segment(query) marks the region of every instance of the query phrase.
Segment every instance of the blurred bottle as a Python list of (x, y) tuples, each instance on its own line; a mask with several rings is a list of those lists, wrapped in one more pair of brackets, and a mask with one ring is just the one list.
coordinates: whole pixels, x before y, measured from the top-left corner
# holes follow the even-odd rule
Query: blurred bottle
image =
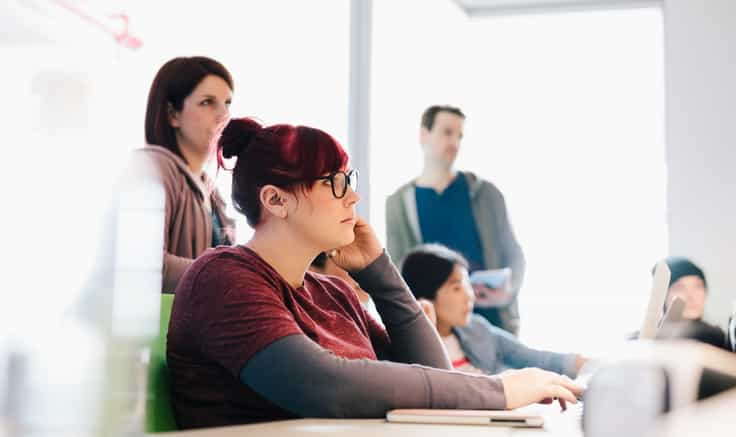
[(636, 437), (649, 437), (659, 417), (670, 409), (669, 388), (669, 380), (667, 372), (660, 366), (649, 363), (626, 362), (602, 366), (592, 378), (584, 396), (583, 419), (582, 423), (585, 437), (615, 437), (619, 436)]
[[(0, 418), (4, 417), (6, 436), (69, 437), (143, 435), (146, 374), (144, 359), (148, 345), (158, 332), (161, 281), (165, 198), (163, 187), (145, 171), (136, 171), (119, 185), (105, 228), (95, 270), (81, 292), (79, 301), (59, 321), (39, 320), (37, 332), (26, 333), (8, 347), (6, 389)], [(43, 293), (54, 290), (39, 290), (39, 305), (43, 305)]]
[(104, 409), (101, 413), (100, 435), (122, 435), (142, 433), (145, 419), (145, 405), (148, 344), (158, 334), (161, 291), (165, 217), (165, 193), (159, 182), (146, 173), (139, 173), (137, 179), (130, 182), (122, 189), (118, 204), (111, 313), (106, 340), (107, 350), (105, 366)]

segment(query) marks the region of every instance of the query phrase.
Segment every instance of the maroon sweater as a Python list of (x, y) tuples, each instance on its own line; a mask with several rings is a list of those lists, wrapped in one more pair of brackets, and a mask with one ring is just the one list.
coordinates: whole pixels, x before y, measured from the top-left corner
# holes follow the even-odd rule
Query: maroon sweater
[(168, 354), (174, 410), (180, 428), (219, 426), (298, 417), (383, 417), (389, 409), (400, 408), (502, 409), (507, 406), (500, 378), (449, 371), (450, 364), (436, 331), (422, 311), (385, 252), (363, 270), (352, 275), (373, 298), (385, 324), (385, 329), (367, 314), (348, 285), (339, 278), (307, 273), (301, 287), (293, 288), (269, 265), (250, 249), (222, 247), (202, 254), (185, 274), (177, 289), (168, 338)]
[(337, 278), (306, 272), (303, 287), (293, 288), (268, 264), (250, 249), (240, 246), (218, 248), (207, 252), (197, 259), (177, 287), (168, 336), (167, 355), (175, 413), (180, 426), (191, 427), (221, 425), (294, 417), (294, 415), (275, 406), (239, 381), (239, 372), (252, 356), (273, 342), (289, 335), (304, 334), (321, 346), (342, 357), (376, 359), (375, 348), (385, 348), (389, 341), (385, 329), (367, 314), (345, 282)]

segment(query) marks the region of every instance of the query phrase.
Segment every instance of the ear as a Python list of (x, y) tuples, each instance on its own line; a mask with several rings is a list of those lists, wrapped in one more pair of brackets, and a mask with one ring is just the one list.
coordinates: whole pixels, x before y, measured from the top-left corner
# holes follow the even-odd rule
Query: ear
[(425, 127), (422, 126), (420, 129), (419, 140), (420, 145), (424, 146), (426, 143), (426, 139), (429, 135), (430, 134), (429, 130)]
[(266, 185), (260, 189), (259, 198), (264, 211), (278, 218), (284, 219), (288, 216), (287, 199), (286, 192), (280, 188), (273, 185)]
[(179, 128), (180, 127), (179, 116), (179, 112), (174, 109), (173, 105), (169, 102), (167, 102), (167, 115), (168, 121), (171, 126), (175, 128)]

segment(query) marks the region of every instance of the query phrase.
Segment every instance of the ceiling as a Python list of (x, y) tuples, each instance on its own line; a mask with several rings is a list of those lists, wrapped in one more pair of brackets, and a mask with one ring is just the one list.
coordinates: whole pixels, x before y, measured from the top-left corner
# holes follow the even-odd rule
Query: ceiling
[[(125, 2), (120, 0), (97, 0), (93, 3), (77, 0), (0, 0), (0, 46), (7, 45), (45, 44), (63, 41), (89, 41), (105, 37), (103, 30), (107, 33), (115, 33), (118, 23), (111, 23), (108, 18), (111, 12), (124, 9)], [(452, 0), (470, 17), (505, 14), (531, 13), (643, 6), (661, 4), (664, 0)]]
[(80, 0), (0, 0), (0, 46), (57, 45), (68, 43), (91, 42), (111, 41), (115, 38), (119, 41), (131, 36), (120, 32), (127, 29), (119, 13), (124, 7), (123, 0), (95, 0), (91, 2)]
[(500, 14), (529, 13), (597, 9), (602, 9), (643, 6), (648, 6), (660, 4), (663, 0), (453, 0), (467, 15), (471, 17)]

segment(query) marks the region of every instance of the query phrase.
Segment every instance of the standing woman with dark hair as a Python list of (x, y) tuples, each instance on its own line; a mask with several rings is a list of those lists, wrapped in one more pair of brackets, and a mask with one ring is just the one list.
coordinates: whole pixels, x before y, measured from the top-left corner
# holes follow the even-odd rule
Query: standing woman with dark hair
[[(236, 209), (246, 216), (255, 233), (245, 246), (222, 247), (206, 252), (191, 265), (178, 285), (168, 332), (167, 357), (175, 416), (181, 428), (219, 426), (300, 417), (382, 417), (392, 408), (444, 408), (497, 409), (513, 408), (555, 397), (572, 403), (580, 389), (568, 377), (538, 369), (526, 369), (495, 376), (471, 375), (453, 371), (437, 335), (368, 224), (355, 215), (357, 172), (348, 168), (348, 157), (340, 145), (325, 132), (305, 126), (277, 125), (264, 128), (250, 119), (235, 119), (226, 128), (218, 144), (224, 158), (237, 157), (233, 175), (233, 199)], [(313, 259), (324, 250), (371, 295), (385, 324), (385, 328), (366, 313), (350, 286), (342, 279), (307, 271)]]
[(166, 198), (163, 261), (163, 292), (173, 292), (180, 278), (196, 257), (209, 247), (232, 244), (234, 239), (234, 222), (224, 214), (225, 204), (204, 171), (206, 163), (214, 156), (217, 138), (229, 119), (229, 108), (232, 97), (233, 81), (229, 72), (217, 61), (204, 57), (179, 57), (169, 61), (160, 68), (150, 88), (145, 119), (145, 134), (147, 146), (135, 152), (136, 158), (150, 160), (163, 186)]

